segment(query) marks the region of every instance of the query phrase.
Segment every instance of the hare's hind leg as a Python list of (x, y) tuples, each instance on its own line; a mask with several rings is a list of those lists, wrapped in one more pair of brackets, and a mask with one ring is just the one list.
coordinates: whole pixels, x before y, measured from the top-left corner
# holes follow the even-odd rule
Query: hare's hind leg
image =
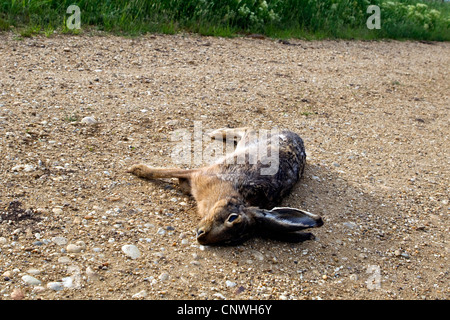
[(196, 169), (186, 170), (185, 169), (173, 168), (168, 169), (164, 168), (153, 168), (148, 166), (144, 164), (137, 164), (130, 167), (127, 171), (128, 172), (140, 177), (149, 179), (168, 178), (190, 179), (192, 174), (197, 171)]
[(140, 177), (148, 179), (167, 178), (178, 178), (181, 191), (185, 194), (191, 194), (191, 180), (192, 174), (199, 171), (195, 169), (191, 170), (187, 170), (176, 168), (169, 169), (161, 168), (153, 168), (148, 166), (144, 164), (137, 164), (130, 167), (127, 171), (128, 172)]

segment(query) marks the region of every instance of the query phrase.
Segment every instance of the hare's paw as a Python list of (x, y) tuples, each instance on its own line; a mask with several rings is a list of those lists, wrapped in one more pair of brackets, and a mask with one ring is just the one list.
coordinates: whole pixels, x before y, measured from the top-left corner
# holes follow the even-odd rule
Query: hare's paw
[(244, 127), (240, 128), (220, 128), (212, 131), (208, 133), (209, 137), (214, 138), (220, 137), (222, 139), (227, 137), (227, 136), (235, 138), (233, 139), (238, 139), (242, 138), (249, 129), (248, 127)]
[(152, 171), (151, 168), (144, 164), (135, 164), (127, 169), (127, 173), (131, 173), (139, 177), (143, 177), (150, 178), (152, 174), (151, 175)]

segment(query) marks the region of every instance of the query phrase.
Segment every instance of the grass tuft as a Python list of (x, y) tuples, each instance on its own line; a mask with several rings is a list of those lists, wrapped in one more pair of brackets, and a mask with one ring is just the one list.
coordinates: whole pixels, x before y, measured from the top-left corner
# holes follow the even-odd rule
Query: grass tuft
[[(239, 34), (263, 34), (269, 37), (282, 38), (322, 39), (327, 38), (362, 39), (406, 39), (450, 41), (450, 2), (439, 0), (299, 0), (135, 0), (128, 1), (114, 0), (103, 1), (97, 0), (61, 0), (29, 0), (25, 1), (11, 0), (0, 0), (0, 32), (13, 29), (22, 37), (28, 37), (41, 32), (49, 37), (54, 31), (78, 34), (84, 29), (105, 31), (122, 35), (133, 36), (149, 33), (163, 33), (192, 32), (201, 34), (227, 37)], [(71, 4), (78, 5), (81, 13), (81, 31), (71, 30), (64, 24), (70, 15), (66, 11)], [(380, 9), (381, 29), (368, 29), (366, 23), (371, 13), (367, 13), (368, 5), (377, 5)]]

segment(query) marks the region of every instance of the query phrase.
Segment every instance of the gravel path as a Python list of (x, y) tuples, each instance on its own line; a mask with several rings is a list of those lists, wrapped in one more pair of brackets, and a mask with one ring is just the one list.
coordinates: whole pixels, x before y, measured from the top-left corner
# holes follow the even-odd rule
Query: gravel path
[[(449, 299), (449, 140), (450, 44), (413, 42), (283, 41), (249, 38), (224, 39), (186, 35), (166, 36), (158, 35), (132, 39), (113, 37), (64, 36), (27, 38), (20, 41), (10, 34), (1, 34), (0, 39), (0, 253), (0, 299), (437, 299)], [(173, 166), (171, 133), (178, 129), (193, 130), (199, 123), (204, 130), (228, 126), (278, 127), (291, 129), (303, 136), (309, 159), (304, 178), (283, 203), (322, 215), (325, 225), (314, 231), (317, 240), (294, 244), (256, 238), (236, 247), (205, 247), (197, 244), (193, 232), (198, 221), (193, 200), (183, 195), (172, 181), (152, 182), (141, 180), (125, 172), (129, 165), (142, 161), (157, 166)]]

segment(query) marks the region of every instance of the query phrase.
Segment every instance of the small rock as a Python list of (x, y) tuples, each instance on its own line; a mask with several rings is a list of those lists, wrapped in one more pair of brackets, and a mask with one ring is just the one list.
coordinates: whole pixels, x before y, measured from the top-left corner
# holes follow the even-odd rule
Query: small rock
[(213, 294), (213, 296), (219, 299), (225, 300), (226, 299), (224, 295), (220, 293), (217, 293)]
[(407, 259), (410, 259), (410, 257), (408, 253), (406, 252), (404, 252), (399, 255)]
[(71, 262), (71, 259), (68, 257), (65, 256), (63, 257), (58, 258), (58, 263), (65, 264), (67, 264)]
[(0, 245), (3, 245), (7, 243), (7, 239), (4, 237), (0, 237)]
[(95, 118), (91, 117), (87, 116), (89, 117), (84, 117), (81, 121), (81, 123), (89, 125), (92, 125), (97, 123), (97, 120)]
[(27, 273), (34, 275), (39, 275), (41, 272), (41, 270), (35, 269), (31, 269), (27, 270)]
[(22, 300), (24, 298), (24, 294), (22, 290), (18, 288), (16, 289), (14, 289), (10, 296), (14, 300)]
[(159, 276), (159, 280), (161, 281), (165, 281), (169, 279), (169, 274), (165, 272), (163, 273)]
[(64, 277), (63, 279), (62, 277), (62, 282), (61, 282), (64, 287), (67, 288), (72, 288), (74, 286), (73, 282), (73, 278), (71, 277)]
[(34, 286), (33, 288), (33, 292), (36, 293), (43, 293), (45, 291), (45, 287), (41, 286)]
[(126, 255), (132, 259), (136, 259), (140, 257), (141, 254), (138, 248), (134, 245), (124, 245), (123, 247), (122, 245), (122, 250), (125, 254)]
[(22, 279), (26, 284), (31, 285), (40, 285), (41, 283), (41, 281), (29, 275), (24, 275), (22, 278)]
[(24, 166), (23, 169), (24, 172), (30, 172), (35, 170), (35, 167), (32, 165), (28, 164)]
[(357, 225), (355, 223), (351, 222), (344, 222), (343, 225), (351, 229), (354, 229)]
[(64, 211), (60, 208), (53, 208), (52, 211), (54, 214), (62, 214), (63, 212)]
[(64, 289), (64, 286), (62, 282), (50, 282), (47, 284), (47, 288), (54, 291), (59, 291)]
[(13, 171), (19, 171), (23, 170), (25, 166), (23, 165), (17, 165), (13, 167), (12, 166), (11, 171), (15, 172)]
[(358, 279), (358, 275), (354, 274), (353, 274), (349, 276), (350, 280), (355, 281), (359, 280)]
[(146, 290), (143, 290), (139, 292), (133, 295), (132, 294), (132, 298), (137, 299), (144, 298), (148, 295), (147, 294)]
[(179, 120), (169, 120), (164, 123), (171, 126), (175, 126), (179, 124)]
[(75, 244), (68, 244), (66, 248), (67, 252), (74, 253), (80, 253), (83, 249), (83, 247), (79, 245)]
[(226, 286), (229, 287), (235, 287), (237, 284), (236, 283), (229, 280), (226, 280)]
[(242, 286), (241, 286), (237, 288), (235, 292), (236, 296), (237, 295), (245, 291), (245, 288)]
[(51, 239), (53, 240), (52, 241), (58, 245), (63, 245), (67, 244), (68, 241), (67, 240), (65, 237), (55, 237)]

